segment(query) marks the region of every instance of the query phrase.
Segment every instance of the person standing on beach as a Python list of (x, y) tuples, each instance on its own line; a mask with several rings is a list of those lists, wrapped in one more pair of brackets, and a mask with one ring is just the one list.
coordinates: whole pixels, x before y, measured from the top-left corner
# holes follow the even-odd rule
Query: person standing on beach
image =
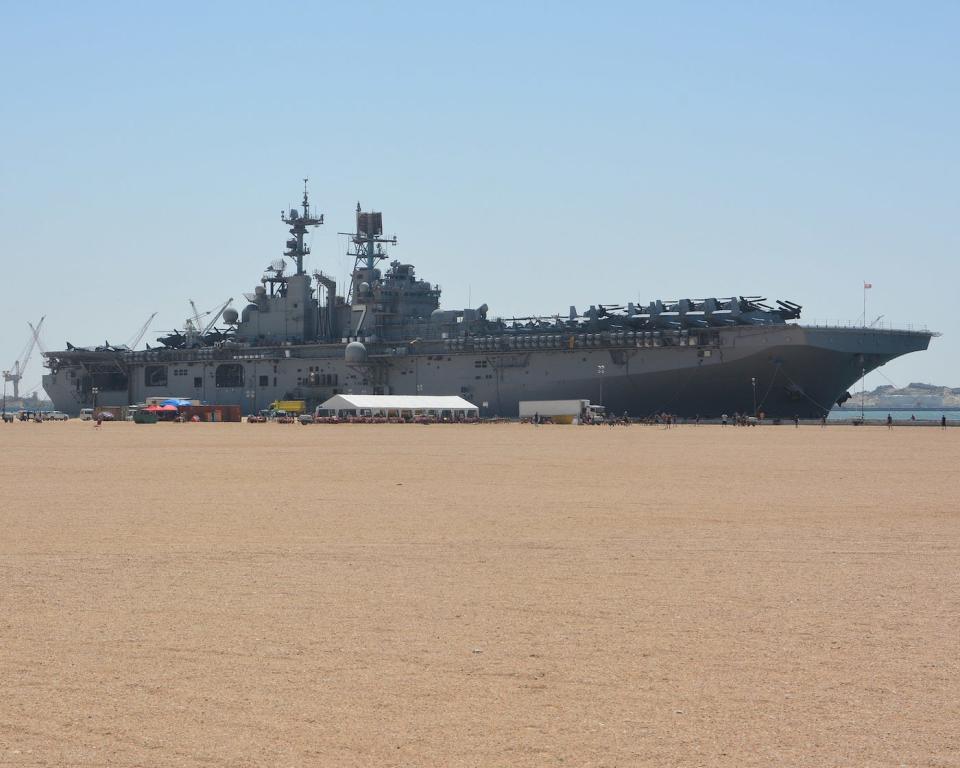
[(799, 428), (799, 420), (800, 422), (799, 416), (795, 414), (794, 419), (795, 424), (795, 428)]
[(886, 422), (888, 429), (892, 429), (893, 425), (893, 423), (892, 416), (888, 413), (886, 420)]
[(947, 426), (947, 421), (945, 415), (942, 415), (940, 421), (941, 429), (945, 430)]

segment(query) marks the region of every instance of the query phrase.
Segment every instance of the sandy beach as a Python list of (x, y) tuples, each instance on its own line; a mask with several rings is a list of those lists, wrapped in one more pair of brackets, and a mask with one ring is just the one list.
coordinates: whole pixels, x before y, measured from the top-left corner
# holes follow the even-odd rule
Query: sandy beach
[(857, 427), (603, 427), (176, 424), (70, 423), (0, 425), (0, 764), (14, 766), (666, 766), (960, 766), (960, 429)]

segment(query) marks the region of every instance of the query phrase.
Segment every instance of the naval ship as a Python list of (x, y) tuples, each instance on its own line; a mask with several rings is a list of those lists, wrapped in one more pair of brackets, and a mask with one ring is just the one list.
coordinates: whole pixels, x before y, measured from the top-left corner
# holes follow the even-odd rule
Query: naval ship
[(197, 313), (184, 327), (159, 338), (159, 345), (141, 350), (107, 344), (46, 352), (43, 386), (57, 409), (74, 414), (84, 407), (129, 405), (155, 397), (172, 397), (241, 406), (244, 413), (256, 413), (278, 400), (305, 400), (311, 408), (336, 394), (459, 395), (479, 406), (481, 417), (516, 417), (521, 400), (587, 399), (613, 412), (639, 418), (665, 412), (683, 417), (765, 413), (770, 418), (819, 418), (850, 397), (849, 389), (868, 372), (903, 354), (926, 349), (934, 333), (924, 330), (806, 326), (798, 322), (802, 306), (789, 301), (750, 296), (592, 305), (581, 314), (575, 307), (552, 316), (494, 317), (487, 307), (441, 309), (439, 287), (416, 276), (415, 267), (388, 256), (398, 239), (383, 236), (383, 213), (356, 210), (355, 232), (346, 233), (354, 265), (348, 285), (339, 293), (336, 281), (321, 271), (307, 272), (305, 234), (324, 223), (323, 214), (312, 211), (305, 182), (302, 204), (280, 214), (289, 232), (282, 258), (273, 259), (239, 311), (228, 302), (205, 321)]

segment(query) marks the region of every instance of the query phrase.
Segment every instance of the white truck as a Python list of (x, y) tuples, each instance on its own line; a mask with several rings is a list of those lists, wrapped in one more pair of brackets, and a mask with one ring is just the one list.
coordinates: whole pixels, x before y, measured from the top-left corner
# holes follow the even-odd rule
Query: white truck
[(602, 417), (604, 410), (601, 406), (592, 406), (588, 399), (571, 399), (569, 400), (531, 400), (519, 402), (519, 415), (521, 419), (548, 418), (552, 423), (563, 424), (579, 424), (586, 420), (595, 420)]

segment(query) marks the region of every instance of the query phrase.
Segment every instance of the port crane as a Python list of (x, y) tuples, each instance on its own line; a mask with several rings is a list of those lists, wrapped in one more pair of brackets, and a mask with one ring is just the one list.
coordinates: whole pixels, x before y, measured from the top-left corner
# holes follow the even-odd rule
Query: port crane
[(28, 326), (30, 327), (36, 347), (40, 350), (41, 354), (46, 355), (47, 351), (40, 338), (40, 326), (42, 325), (43, 319), (35, 326), (28, 321)]
[(34, 349), (38, 342), (39, 332), (46, 317), (42, 317), (35, 328), (30, 322), (28, 322), (31, 332), (30, 338), (21, 353), (20, 357), (14, 363), (11, 369), (3, 371), (3, 383), (12, 382), (14, 399), (19, 399), (19, 386)]
[(217, 309), (206, 313), (213, 315), (212, 319), (205, 325), (201, 331), (201, 336), (204, 336), (210, 332), (222, 316), (225, 310), (229, 307), (233, 300), (232, 297), (227, 300)]
[(147, 319), (133, 337), (129, 340), (125, 346), (133, 351), (140, 342), (147, 331), (151, 323), (158, 313), (154, 311)]
[[(232, 296), (216, 308), (205, 312), (200, 312), (192, 298), (189, 302), (193, 312), (193, 316), (185, 321), (185, 335), (187, 339), (187, 346), (198, 346), (207, 334), (211, 332), (213, 328), (233, 301)], [(213, 316), (208, 320), (204, 320), (208, 316)]]
[[(192, 316), (186, 320), (187, 329), (193, 329), (202, 334), (209, 332), (232, 302), (233, 298), (231, 297), (221, 304), (218, 308), (201, 312), (198, 309), (195, 302), (191, 299), (189, 302), (193, 312)], [(213, 319), (204, 323), (202, 319), (209, 315), (213, 315)]]

